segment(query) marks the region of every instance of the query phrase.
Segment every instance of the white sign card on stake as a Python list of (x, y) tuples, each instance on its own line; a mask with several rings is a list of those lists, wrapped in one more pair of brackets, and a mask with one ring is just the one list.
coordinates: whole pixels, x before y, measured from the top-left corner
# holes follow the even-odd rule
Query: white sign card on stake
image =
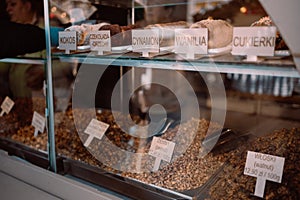
[(106, 30), (102, 31), (96, 31), (90, 32), (90, 46), (92, 51), (97, 51), (98, 53), (98, 55), (103, 55), (105, 51), (106, 52), (110, 52), (111, 50), (111, 39), (110, 32), (109, 30)]
[(109, 124), (107, 124), (96, 119), (92, 119), (87, 127), (84, 132), (85, 133), (89, 135), (87, 139), (84, 144), (84, 146), (88, 147), (94, 138), (99, 138), (97, 139), (101, 140), (106, 131), (109, 127)]
[(282, 178), (285, 159), (286, 158), (271, 155), (267, 154), (259, 153), (251, 151), (247, 151), (247, 157), (245, 166), (244, 170), (244, 174), (247, 175), (257, 178), (256, 182), (255, 191), (254, 195), (263, 198), (266, 181), (267, 180), (279, 183), (281, 183)]
[(32, 124), (31, 124), (35, 129), (34, 136), (35, 138), (38, 134), (38, 132), (39, 132), (43, 133), (44, 131), (45, 126), (46, 122), (46, 121), (45, 117), (44, 117), (38, 113), (39, 112), (34, 111), (33, 115)]
[(2, 108), (0, 115), (1, 116), (5, 115), (4, 114), (4, 113), (9, 114), (9, 113), (13, 107), (14, 105), (14, 101), (12, 100), (7, 96), (4, 100), (1, 105), (1, 110)]
[(159, 53), (159, 29), (143, 30), (139, 29), (137, 30), (132, 30), (132, 48), (133, 52), (141, 52), (143, 57), (150, 57), (149, 53)]
[(172, 157), (175, 146), (175, 143), (158, 137), (153, 137), (149, 151), (149, 153), (148, 154), (154, 157), (155, 157), (155, 161), (153, 169), (153, 171), (157, 171), (159, 168), (162, 159), (168, 162), (171, 162)]
[(195, 55), (198, 54), (207, 54), (208, 52), (208, 29), (206, 28), (200, 28), (198, 29), (175, 29), (175, 53), (182, 54), (186, 54), (187, 59), (195, 59)]
[(240, 55), (247, 56), (247, 60), (245, 61), (256, 61), (258, 60), (257, 56), (274, 56), (275, 47), (276, 41), (276, 27), (271, 26), (269, 27), (234, 27), (233, 31), (232, 50), (232, 55)]
[(72, 50), (76, 50), (77, 48), (77, 42), (76, 31), (60, 31), (59, 34), (59, 49), (61, 50), (65, 50), (66, 55), (67, 54), (70, 54), (71, 49)]

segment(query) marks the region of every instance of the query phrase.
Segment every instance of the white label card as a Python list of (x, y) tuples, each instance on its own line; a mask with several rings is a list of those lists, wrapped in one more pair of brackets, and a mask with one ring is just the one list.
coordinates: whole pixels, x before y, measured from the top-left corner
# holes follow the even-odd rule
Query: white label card
[(233, 30), (232, 50), (232, 54), (235, 55), (258, 56), (273, 56), (274, 54), (276, 38), (276, 27), (235, 27)]
[(186, 54), (187, 58), (189, 59), (193, 59), (195, 58), (195, 54), (207, 54), (208, 52), (208, 29), (206, 28), (202, 28), (198, 29), (175, 29), (175, 53), (182, 54)]
[(155, 29), (151, 30), (132, 30), (132, 46), (133, 52), (141, 52), (144, 58), (145, 57), (149, 57), (149, 54), (150, 52), (155, 53), (159, 53), (159, 31), (158, 29)]
[(153, 171), (157, 171), (159, 168), (159, 167), (161, 160), (166, 160), (164, 161), (170, 162), (172, 158), (173, 152), (175, 147), (175, 143), (158, 137), (153, 137), (153, 139), (148, 154), (156, 158), (154, 166)]
[(46, 121), (45, 117), (44, 117), (37, 112), (35, 110), (33, 114), (32, 124), (31, 124), (35, 129), (34, 136), (36, 137), (38, 135), (38, 131), (39, 132), (43, 133), (44, 131), (45, 126), (46, 122)]
[(14, 101), (12, 100), (8, 97), (6, 97), (1, 105), (2, 112), (1, 110), (0, 116), (3, 116), (5, 112), (7, 114), (10, 112), (14, 105)]
[(85, 133), (89, 135), (87, 139), (84, 144), (84, 146), (88, 147), (93, 139), (94, 138), (99, 138), (97, 139), (101, 140), (106, 131), (109, 127), (109, 124), (107, 124), (96, 119), (92, 119), (87, 127), (84, 132)]
[(271, 155), (248, 151), (247, 156), (246, 164), (245, 165), (244, 174), (250, 176), (257, 177), (255, 191), (254, 195), (263, 198), (264, 194), (264, 190), (266, 182), (266, 180), (281, 183), (283, 171), (284, 166), (285, 158)]
[(65, 53), (69, 55), (71, 50), (76, 50), (77, 48), (77, 42), (76, 31), (63, 31), (59, 32), (59, 49), (61, 50), (65, 50)]
[(103, 52), (110, 52), (111, 50), (111, 40), (110, 31), (106, 30), (108, 31), (96, 31), (90, 32), (90, 44), (91, 50), (99, 52), (98, 53), (98, 55), (103, 55)]

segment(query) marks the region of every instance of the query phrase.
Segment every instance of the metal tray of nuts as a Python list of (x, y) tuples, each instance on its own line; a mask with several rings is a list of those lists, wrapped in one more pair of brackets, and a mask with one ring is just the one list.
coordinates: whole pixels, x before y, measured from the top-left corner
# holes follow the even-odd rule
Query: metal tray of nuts
[(192, 199), (191, 196), (186, 195), (162, 188), (153, 186), (121, 176), (121, 175), (109, 172), (106, 171), (98, 167), (92, 166), (82, 162), (73, 160), (68, 158), (63, 159), (64, 173), (79, 178), (108, 189), (117, 192), (134, 199), (164, 200), (173, 199)]
[[(153, 199), (193, 199), (195, 196), (202, 197), (206, 190), (207, 185), (206, 182), (213, 180), (216, 174), (226, 161), (231, 153), (223, 153), (215, 155), (209, 154), (203, 158), (198, 157), (201, 149), (201, 142), (204, 138), (206, 134), (206, 129), (211, 122), (203, 119), (193, 119), (182, 125), (186, 127), (189, 131), (194, 131), (196, 136), (193, 140), (192, 144), (184, 155), (178, 155), (172, 164), (167, 164), (159, 170), (158, 174), (153, 173), (141, 174), (146, 175), (141, 178), (140, 174), (126, 173), (115, 172), (108, 169), (92, 157), (83, 146), (80, 140), (72, 121), (64, 120), (63, 125), (59, 126), (56, 134), (57, 150), (59, 161), (56, 163), (61, 166), (59, 172), (71, 175), (91, 182), (136, 199), (146, 198)], [(31, 156), (33, 161), (38, 156), (35, 150), (23, 145), (19, 147), (11, 141), (13, 151), (22, 152), (27, 148), (26, 153)], [(165, 139), (172, 138), (176, 134), (176, 129), (170, 129), (161, 137)], [(40, 134), (42, 143), (40, 147), (44, 148), (47, 143), (47, 139)], [(103, 117), (110, 119), (110, 113), (102, 113)], [(115, 132), (120, 132), (117, 130), (111, 130), (112, 136), (116, 136)], [(43, 166), (46, 168), (49, 160), (45, 159)], [(200, 123), (202, 128), (194, 128)], [(177, 144), (181, 143), (181, 138), (178, 138)], [(215, 129), (221, 128), (216, 123)], [(182, 133), (183, 142), (186, 136)], [(33, 131), (30, 129), (30, 134), (33, 135)], [(17, 155), (22, 157), (23, 153)], [(47, 154), (43, 156), (47, 158)], [(175, 180), (176, 184), (172, 184)], [(34, 145), (32, 143), (27, 145)], [(24, 159), (28, 159), (26, 156)]]
[[(49, 169), (49, 163), (48, 156), (47, 152), (40, 150), (34, 149), (31, 147), (21, 143), (17, 142), (14, 140), (7, 138), (0, 137), (0, 149), (5, 150), (10, 155), (16, 156), (21, 158), (35, 165), (45, 169)], [(57, 157), (57, 166), (58, 170), (62, 170), (61, 159), (63, 158)]]
[[(85, 161), (75, 160), (68, 156), (64, 156), (59, 154), (57, 159), (58, 173), (71, 175), (98, 185), (130, 197), (136, 199), (186, 199), (203, 199), (207, 196), (208, 187), (220, 171), (219, 167), (213, 172), (211, 178), (208, 172), (205, 176), (209, 177), (206, 184), (206, 178), (201, 186), (195, 188), (190, 190), (181, 190), (181, 191), (154, 184), (144, 182), (134, 178), (124, 176), (120, 174), (108, 171), (101, 167), (101, 163), (99, 166), (94, 165), (95, 163), (90, 163)], [(49, 165), (47, 153), (16, 142), (9, 139), (2, 139), (0, 143), (2, 149), (6, 150), (11, 154), (15, 155), (46, 169)], [(213, 155), (206, 160), (214, 161)], [(163, 171), (163, 173), (168, 173), (167, 171)], [(201, 172), (203, 178), (204, 174)]]
[[(299, 166), (300, 154), (300, 150), (299, 146), (300, 142), (300, 128), (292, 128), (290, 129), (285, 129), (275, 130), (267, 134), (264, 134), (259, 137), (252, 138), (245, 147), (239, 149), (239, 151), (232, 155), (219, 171), (208, 181), (199, 194), (195, 199), (203, 199), (207, 200), (212, 199), (238, 199), (242, 200), (247, 199), (255, 200), (264, 199), (272, 200), (279, 199), (288, 199), (295, 200), (300, 198), (300, 170)], [(279, 156), (285, 158), (284, 168), (281, 183), (267, 181), (266, 184), (264, 194), (264, 198), (254, 196), (255, 187), (257, 178), (250, 176), (244, 175), (244, 169), (248, 151), (253, 151), (261, 153)]]
[[(111, 190), (122, 194), (135, 199), (150, 199), (164, 200), (171, 199), (192, 199), (192, 198), (182, 194), (166, 190), (162, 188), (152, 187), (146, 184), (142, 183), (135, 184), (127, 178), (121, 176), (104, 170), (99, 167), (93, 166), (81, 161), (74, 160), (64, 156), (58, 154), (56, 164), (57, 162), (57, 169), (59, 174), (67, 175), (71, 175), (82, 179)], [(47, 169), (49, 168), (49, 163), (48, 156), (47, 152), (35, 149), (31, 147), (13, 140), (6, 138), (0, 137), (0, 149), (7, 151), (9, 155), (17, 156), (37, 166)]]
[[(181, 191), (172, 190), (151, 184), (148, 184), (133, 178), (125, 177), (119, 174), (106, 171), (100, 167), (90, 165), (85, 162), (72, 159), (62, 155), (58, 155), (57, 158), (58, 174), (70, 175), (84, 180), (114, 191), (134, 199), (148, 199), (150, 200), (155, 199), (159, 200), (176, 199), (203, 199), (208, 196), (207, 192), (212, 182), (215, 179), (216, 175), (212, 176), (209, 180), (207, 184), (193, 190)], [(49, 165), (47, 152), (35, 149), (26, 145), (7, 138), (0, 138), (0, 148), (6, 151), (11, 155), (17, 156), (29, 162), (45, 169), (48, 169)], [(218, 174), (221, 169), (219, 169), (216, 174)]]

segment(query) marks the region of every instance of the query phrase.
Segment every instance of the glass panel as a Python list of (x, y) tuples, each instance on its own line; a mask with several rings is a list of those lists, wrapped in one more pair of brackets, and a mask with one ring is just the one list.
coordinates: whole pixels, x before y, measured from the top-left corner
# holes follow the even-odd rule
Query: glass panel
[[(255, 61), (246, 61), (246, 56), (231, 55), (231, 43), (222, 43), (218, 39), (225, 40), (228, 30), (223, 25), (230, 27), (260, 25), (276, 25), (268, 18), (264, 18), (267, 14), (258, 1), (201, 1), (161, 0), (159, 1), (91, 1), (92, 3), (85, 1), (50, 1), (51, 25), (59, 29), (51, 29), (52, 55), (51, 67), (52, 75), (48, 80), (53, 81), (54, 103), (54, 113), (55, 139), (58, 173), (74, 176), (135, 198), (141, 195), (154, 199), (170, 198), (197, 199), (250, 199), (262, 194), (257, 190), (263, 188), (263, 197), (270, 199), (295, 199), (299, 196), (298, 177), (299, 143), (300, 75), (295, 66), (291, 53), (286, 45), (276, 45), (275, 56), (260, 57)], [(46, 103), (43, 88), (45, 56), (41, 53), (36, 57), (2, 59), (0, 63), (1, 103), (7, 95), (14, 100), (15, 104), (11, 112), (0, 117), (1, 139), (1, 148), (12, 152), (18, 150), (31, 153), (25, 155), (25, 159), (44, 167), (48, 167), (47, 150), (49, 141), (45, 132), (37, 134), (32, 123), (33, 113), (37, 112), (44, 116)], [(208, 53), (191, 59), (174, 51), (174, 33), (163, 30), (173, 31), (177, 28), (200, 28), (205, 25), (211, 33), (220, 28), (220, 32), (213, 37), (209, 35), (207, 42), (218, 46), (208, 46)], [(160, 52), (146, 57), (142, 53), (132, 51), (132, 29), (159, 29)], [(112, 36), (112, 50), (100, 55), (95, 51), (91, 51), (89, 34), (90, 30), (109, 30)], [(76, 31), (77, 49), (68, 54), (58, 46), (58, 31)], [(275, 170), (281, 157), (285, 159), (283, 175)], [(284, 44), (279, 32), (277, 32), (277, 44)], [(246, 164), (249, 160), (255, 163), (253, 168)], [(222, 24), (211, 25), (215, 20)], [(256, 156), (250, 158), (252, 151)]]
[[(163, 195), (181, 197), (186, 199), (199, 198), (212, 198), (219, 199), (225, 194), (212, 192), (223, 184), (231, 181), (235, 183), (226, 194), (228, 199), (252, 198), (255, 188), (255, 180), (243, 174), (248, 150), (289, 158), (287, 152), (297, 152), (295, 144), (299, 141), (298, 135), (299, 119), (299, 74), (290, 55), (277, 55), (273, 57), (265, 57), (259, 61), (245, 62), (245, 56), (232, 56), (229, 50), (221, 53), (210, 47), (208, 55), (201, 55), (195, 59), (187, 59), (182, 55), (174, 53), (173, 49), (160, 49), (160, 53), (146, 58), (130, 48), (132, 32), (127, 31), (136, 28), (189, 28), (191, 24), (207, 18), (222, 19), (222, 23), (228, 23), (232, 26), (249, 26), (267, 14), (257, 1), (168, 1), (135, 1), (135, 26), (124, 26), (122, 22), (105, 27), (112, 32), (112, 51), (102, 55), (88, 49), (75, 51), (68, 55), (61, 51), (53, 52), (54, 57), (64, 64), (75, 64), (76, 74), (71, 91), (72, 99), (66, 110), (56, 110), (56, 142), (58, 155), (65, 157), (67, 173), (101, 185), (101, 181), (94, 177), (102, 173), (124, 180), (121, 187), (143, 187), (142, 192), (154, 191), (157, 196)], [(293, 187), (284, 187), (285, 179), (282, 184), (267, 186), (267, 195), (271, 195), (283, 186), (292, 197), (295, 193)], [(166, 48), (170, 41), (167, 34), (160, 33), (160, 45)], [(94, 16), (99, 23), (106, 20), (97, 12)], [(118, 190), (118, 185), (105, 184), (105, 187)], [(285, 174), (294, 174), (293, 170), (285, 170)], [(291, 137), (294, 142), (288, 143), (287, 135)], [(284, 145), (281, 150), (277, 150), (278, 144)], [(237, 192), (239, 187), (245, 188), (243, 192)], [(68, 170), (70, 166), (79, 170), (75, 171)], [(243, 186), (250, 179), (251, 185)], [(154, 15), (155, 10), (161, 10)], [(219, 34), (220, 39), (225, 34)], [(87, 171), (93, 175), (87, 176)], [(183, 27), (179, 20), (183, 20)], [(132, 195), (129, 190), (126, 194)], [(228, 171), (230, 175), (223, 174)], [(281, 197), (283, 193), (276, 194)], [(124, 40), (129, 47), (124, 45)]]
[[(43, 90), (43, 85), (45, 77), (44, 72), (44, 65), (30, 64), (9, 63), (1, 62), (1, 105), (3, 105), (3, 116), (0, 117), (2, 143), (1, 148), (5, 149), (15, 155), (15, 150), (21, 148), (19, 153), (23, 152), (25, 158), (26, 159), (30, 159), (30, 154), (34, 155), (38, 152), (43, 152), (42, 161), (33, 160), (32, 162), (47, 168), (47, 133), (45, 116), (46, 102)], [(13, 106), (10, 110), (6, 110), (7, 101), (7, 97), (13, 101)], [(25, 146), (29, 148), (31, 153), (24, 152)], [(21, 143), (21, 147), (17, 145)]]

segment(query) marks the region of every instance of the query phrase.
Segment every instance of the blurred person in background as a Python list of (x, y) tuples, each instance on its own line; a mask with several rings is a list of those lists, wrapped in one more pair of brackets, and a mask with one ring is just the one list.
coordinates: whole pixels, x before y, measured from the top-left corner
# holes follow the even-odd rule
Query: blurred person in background
[[(29, 24), (34, 25), (40, 28), (44, 28), (43, 18), (42, 14), (37, 10), (43, 10), (43, 6), (37, 3), (40, 1), (30, 0), (6, 0), (6, 10), (9, 17), (10, 21), (16, 23)], [(31, 89), (28, 85), (29, 78), (35, 78), (34, 74), (27, 73), (34, 68), (39, 67), (43, 68), (43, 66), (28, 64), (17, 64), (13, 63), (9, 65), (9, 83), (11, 92), (14, 97), (31, 97)], [(44, 50), (24, 55), (24, 57), (39, 58), (43, 58), (45, 54)], [(42, 83), (36, 83), (39, 87)], [(23, 40), (27, 40), (27, 38), (22, 38)], [(39, 74), (35, 76), (40, 76), (43, 74)], [(32, 43), (36, 43), (33, 39)]]
[[(0, 25), (1, 29), (0, 34), (1, 45), (0, 52), (0, 58), (12, 57), (23, 54), (27, 53), (31, 53), (45, 49), (45, 31), (40, 28), (30, 24), (23, 24), (17, 23), (10, 21), (8, 13), (6, 11), (6, 0), (0, 0)], [(35, 40), (34, 44), (31, 40)]]
[[(8, 73), (9, 87), (11, 93), (13, 97), (32, 97), (33, 91), (39, 91), (42, 89), (45, 78), (44, 65), (23, 64), (11, 63), (13, 64), (0, 63), (0, 68), (4, 68), (8, 69)], [(11, 23), (15, 23), (27, 25), (33, 25), (40, 28), (44, 28), (43, 7), (43, 0), (6, 0), (6, 10)], [(74, 64), (65, 63), (61, 63), (55, 59), (52, 63), (54, 86), (60, 94), (58, 94), (60, 97), (63, 92), (63, 97), (67, 91), (69, 97), (70, 84), (71, 85), (74, 79), (73, 72)], [(34, 58), (45, 58), (45, 50), (32, 53), (28, 53), (21, 56), (23, 57)], [(37, 38), (33, 40), (30, 40), (31, 44), (34, 44), (41, 39)], [(28, 40), (25, 34), (22, 38), (22, 40)], [(45, 32), (44, 31), (43, 40), (45, 40)], [(56, 35), (59, 29), (56, 29)], [(43, 46), (45, 48), (45, 41)]]
[[(0, 34), (1, 45), (0, 52), (0, 59), (4, 58), (13, 57), (20, 55), (23, 55), (27, 53), (31, 53), (35, 52), (40, 51), (46, 48), (45, 30), (37, 26), (30, 23), (22, 22), (23, 20), (18, 19), (19, 17), (13, 14), (15, 12), (11, 11), (12, 15), (17, 17), (17, 19), (11, 19), (7, 12), (6, 13), (7, 8), (5, 0), (0, 0), (0, 25), (1, 29)], [(63, 28), (55, 27), (50, 27), (51, 45), (56, 45), (57, 47), (58, 41), (58, 31), (63, 30)], [(10, 6), (9, 10), (13, 10), (13, 6)]]
[[(45, 31), (40, 28), (30, 24), (22, 24), (9, 21), (9, 16), (6, 10), (6, 0), (0, 0), (0, 25), (1, 29), (0, 34), (0, 45), (1, 43), (0, 52), (0, 59), (11, 57), (13, 57), (27, 53), (31, 53), (45, 49)], [(11, 93), (9, 87), (9, 65), (0, 62), (0, 97), (11, 96)], [(32, 44), (32, 40), (36, 41)]]
[(10, 20), (10, 21), (18, 23), (26, 24), (30, 24), (38, 26), (43, 26), (43, 2), (40, 0), (6, 0), (6, 10), (9, 16)]

